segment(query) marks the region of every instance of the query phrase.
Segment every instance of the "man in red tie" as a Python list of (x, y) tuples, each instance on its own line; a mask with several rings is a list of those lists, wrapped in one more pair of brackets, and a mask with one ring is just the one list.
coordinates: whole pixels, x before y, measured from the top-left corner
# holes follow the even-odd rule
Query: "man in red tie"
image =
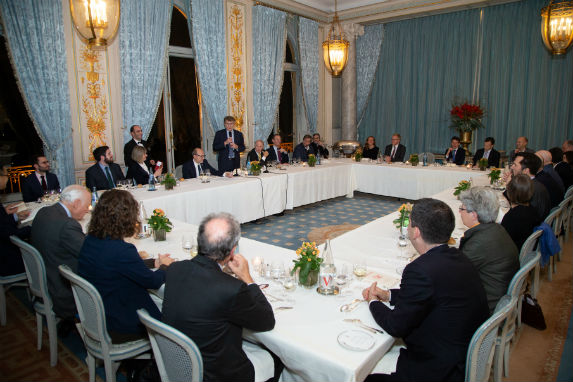
[(26, 202), (31, 202), (36, 201), (46, 193), (52, 190), (59, 192), (60, 188), (59, 180), (55, 174), (50, 173), (50, 163), (44, 155), (36, 155), (34, 158), (34, 162), (33, 166), (36, 171), (23, 179), (21, 184), (23, 201)]
[(401, 138), (400, 134), (396, 133), (392, 135), (391, 144), (386, 146), (384, 153), (385, 159), (387, 163), (396, 162), (403, 162), (405, 155), (406, 151), (406, 147), (399, 142), (401, 142)]
[(281, 148), (281, 137), (279, 134), (275, 134), (272, 139), (273, 146), (269, 148), (269, 154), (266, 162), (272, 163), (277, 161), (281, 163), (289, 163), (288, 153), (285, 149)]

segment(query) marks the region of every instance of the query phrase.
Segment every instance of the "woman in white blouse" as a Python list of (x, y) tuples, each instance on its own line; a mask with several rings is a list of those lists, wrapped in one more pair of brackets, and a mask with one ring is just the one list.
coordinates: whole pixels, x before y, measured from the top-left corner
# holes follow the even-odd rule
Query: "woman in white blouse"
[[(150, 170), (147, 166), (145, 162), (147, 158), (147, 151), (145, 147), (139, 146), (135, 146), (132, 151), (132, 157), (134, 164), (128, 168), (126, 178), (129, 179), (133, 178), (139, 184), (147, 184), (149, 180)], [(162, 172), (162, 166), (157, 168), (153, 174), (157, 178)]]

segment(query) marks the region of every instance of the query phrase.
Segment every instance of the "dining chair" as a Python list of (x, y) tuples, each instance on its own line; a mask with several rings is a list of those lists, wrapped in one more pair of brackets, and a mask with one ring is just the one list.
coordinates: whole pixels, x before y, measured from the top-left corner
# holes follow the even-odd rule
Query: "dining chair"
[(176, 179), (179, 179), (183, 177), (183, 174), (182, 169), (183, 165), (177, 165), (175, 169), (175, 175)]
[[(551, 210), (550, 214), (546, 217), (545, 222), (551, 227), (556, 238), (558, 238), (561, 233), (562, 224), (561, 223), (561, 218), (563, 210), (559, 205)], [(562, 249), (558, 253), (550, 257), (548, 272), (548, 280), (552, 282), (552, 273), (556, 273), (556, 263), (555, 258), (561, 259), (561, 255)]]
[(466, 382), (489, 382), (493, 361), (496, 349), (496, 341), (500, 327), (505, 322), (517, 303), (516, 299), (506, 295), (500, 299), (492, 316), (479, 327), (474, 334), (471, 340), (468, 348), (466, 360), (465, 379)]
[(17, 286), (26, 287), (28, 286), (26, 272), (12, 275), (0, 276), (0, 325), (4, 327), (7, 323), (6, 294), (10, 288)]
[(46, 317), (50, 351), (50, 364), (52, 367), (56, 366), (58, 358), (57, 347), (58, 343), (57, 332), (57, 320), (53, 308), (52, 300), (48, 290), (48, 285), (44, 260), (38, 250), (14, 235), (9, 237), (12, 243), (19, 247), (21, 252), (26, 271), (30, 291), (34, 299), (33, 306), (36, 314), (37, 332), (37, 351), (41, 350), (42, 346), (43, 326), (43, 316)]
[(494, 361), (494, 382), (502, 382), (502, 373), (507, 378), (509, 373), (509, 359), (511, 342), (514, 337), (517, 328), (521, 327), (521, 311), (523, 300), (527, 287), (527, 278), (531, 271), (539, 264), (540, 252), (529, 252), (525, 257), (521, 263), (521, 267), (512, 279), (508, 287), (507, 295), (517, 300), (514, 308), (510, 313), (507, 319), (502, 326), (496, 342), (496, 355)]
[[(540, 238), (543, 233), (543, 230), (537, 230), (532, 233), (526, 240), (522, 246), (519, 254), (519, 258), (520, 264), (522, 264), (526, 256), (530, 253), (534, 251), (538, 251), (538, 243)], [(539, 280), (540, 264), (538, 263), (535, 267), (530, 274), (530, 284), (531, 286), (530, 291), (531, 295), (535, 298), (539, 290), (539, 286), (540, 284)]]
[(66, 265), (60, 265), (59, 270), (63, 277), (70, 281), (76, 305), (80, 318), (80, 322), (77, 327), (87, 351), (87, 359), (90, 382), (95, 382), (95, 359), (103, 359), (107, 382), (115, 382), (117, 370), (120, 364), (118, 361), (133, 358), (150, 358), (150, 353), (143, 354), (151, 349), (149, 340), (144, 339), (118, 344), (113, 344), (107, 330), (104, 305), (100, 295), (96, 288), (86, 280), (76, 274)]
[[(567, 197), (561, 202), (559, 206), (562, 210), (562, 216), (561, 220), (563, 225), (564, 235), (560, 235), (560, 244), (563, 246), (564, 243), (569, 240), (572, 228), (573, 208), (573, 193)], [(573, 191), (573, 185), (569, 189)]]
[(139, 309), (137, 312), (141, 321), (147, 330), (161, 379), (162, 382), (193, 381), (202, 381), (203, 377), (203, 363), (200, 351), (196, 344), (187, 336), (178, 330), (150, 316), (148, 312), (144, 309)]

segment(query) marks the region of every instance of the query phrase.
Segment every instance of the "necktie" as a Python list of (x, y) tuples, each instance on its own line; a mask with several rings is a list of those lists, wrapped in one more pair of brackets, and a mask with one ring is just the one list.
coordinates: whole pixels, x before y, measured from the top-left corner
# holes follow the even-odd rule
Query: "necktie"
[(196, 166), (196, 177), (199, 177), (201, 172), (201, 168), (200, 164), (197, 163)]
[(110, 189), (116, 188), (108, 166), (106, 166), (105, 169), (106, 176), (109, 184)]
[(140, 141), (136, 141), (136, 144), (139, 146), (143, 146), (141, 142)]
[(452, 156), (452, 160), (455, 160), (455, 156), (456, 156), (457, 149), (455, 149), (454, 151), (453, 149)]
[[(235, 157), (234, 151), (230, 144), (229, 145), (229, 158), (232, 159)], [(231, 138), (232, 140), (233, 136), (232, 131), (228, 131), (228, 138)]]
[(279, 149), (277, 148), (275, 148), (275, 149), (277, 153), (277, 160), (280, 164), (282, 162), (281, 157), (281, 153)]
[(395, 153), (396, 149), (396, 146), (393, 146), (392, 152), (391, 154), (391, 158), (394, 158)]
[(49, 190), (48, 189), (45, 177), (43, 174), (41, 177), (41, 185), (43, 190), (45, 191)]
[(484, 152), (483, 158), (488, 159), (490, 151), (485, 151), (487, 152)]

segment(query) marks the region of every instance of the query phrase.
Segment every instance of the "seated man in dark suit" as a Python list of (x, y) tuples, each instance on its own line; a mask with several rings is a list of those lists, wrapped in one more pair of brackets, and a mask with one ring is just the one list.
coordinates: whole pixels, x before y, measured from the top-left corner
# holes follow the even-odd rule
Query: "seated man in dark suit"
[(247, 159), (249, 162), (258, 161), (263, 163), (261, 164), (264, 164), (269, 156), (269, 152), (265, 150), (264, 149), (264, 142), (261, 140), (257, 140), (255, 143), (255, 147), (248, 153)]
[[(541, 160), (541, 166), (534, 178), (545, 186), (550, 196), (551, 202), (551, 208), (558, 206), (564, 198), (565, 189), (562, 181), (558, 174), (555, 171), (551, 162), (551, 154), (545, 150), (540, 150), (535, 155)], [(545, 162), (549, 159), (549, 163)]]
[(392, 143), (386, 146), (384, 153), (385, 159), (387, 163), (396, 162), (403, 162), (405, 157), (406, 151), (406, 147), (400, 143), (401, 139), (400, 134), (396, 133), (392, 135), (391, 141)]
[(269, 151), (269, 156), (267, 159), (268, 163), (279, 162), (283, 164), (288, 164), (289, 160), (288, 152), (285, 149), (281, 148), (282, 140), (280, 134), (274, 134), (273, 139), (272, 137), (273, 146), (269, 148), (268, 153)]
[[(249, 359), (253, 354), (246, 354), (242, 338), (243, 329), (258, 331), (268, 331), (274, 329), (275, 321), (272, 308), (258, 286), (253, 280), (249, 272), (248, 262), (242, 255), (235, 253), (240, 237), (240, 225), (231, 215), (224, 213), (207, 215), (200, 225), (197, 239), (198, 245), (198, 255), (193, 259), (173, 263), (166, 273), (165, 290), (163, 306), (163, 321), (181, 331), (193, 340), (200, 349), (203, 360), (205, 381), (241, 380), (246, 381), (265, 380), (273, 376), (272, 358), (267, 352), (262, 352), (269, 368), (265, 370), (256, 370)], [(221, 269), (226, 266), (235, 274), (236, 278), (228, 274)]]
[(182, 172), (183, 178), (188, 179), (195, 178), (199, 177), (200, 173), (203, 172), (209, 171), (211, 175), (216, 176), (223, 176), (232, 177), (232, 173), (230, 172), (223, 173), (216, 169), (211, 166), (205, 158), (204, 151), (200, 148), (195, 148), (192, 153), (193, 159), (188, 161), (183, 164)]
[(297, 159), (303, 162), (307, 162), (309, 154), (315, 154), (310, 144), (312, 139), (310, 135), (306, 134), (303, 138), (303, 142), (302, 142), (295, 147), (293, 153), (293, 159)]
[[(146, 141), (142, 139), (143, 135), (142, 128), (138, 125), (132, 125), (130, 128), (130, 133), (133, 138), (124, 145), (124, 163), (127, 168), (131, 167), (137, 163), (132, 159), (132, 151), (135, 146), (140, 146), (148, 149), (148, 145)], [(146, 163), (147, 167), (155, 166), (155, 161), (147, 158)]]
[(58, 334), (64, 338), (74, 326), (74, 318), (76, 314), (75, 302), (70, 285), (60, 274), (58, 266), (64, 264), (69, 266), (73, 271), (77, 272), (78, 257), (85, 238), (80, 222), (89, 210), (91, 202), (91, 196), (85, 187), (78, 185), (70, 185), (64, 189), (60, 197), (60, 202), (39, 210), (35, 217), (32, 225), (31, 244), (40, 252), (45, 264), (48, 283), (48, 290), (52, 299), (54, 312), (62, 319), (58, 324)]
[(107, 146), (100, 146), (93, 151), (93, 155), (96, 163), (90, 167), (85, 171), (86, 181), (86, 187), (92, 191), (94, 187), (98, 190), (107, 190), (115, 188), (117, 185), (117, 181), (125, 179), (125, 178), (120, 166), (114, 163), (113, 156), (111, 149)]
[(57, 176), (49, 172), (50, 170), (50, 163), (46, 157), (42, 155), (36, 155), (34, 158), (34, 162), (33, 167), (35, 168), (35, 172), (27, 176), (21, 183), (23, 202), (31, 202), (36, 201), (44, 195), (44, 193), (53, 190), (60, 192), (60, 185)]
[[(17, 204), (8, 205), (4, 206), (0, 201), (0, 276), (7, 276), (25, 272), (25, 269), (19, 248), (10, 241), (10, 236), (15, 235), (22, 239), (28, 238), (31, 230), (30, 226), (19, 227), (18, 222), (27, 218), (30, 214), (30, 210), (18, 212), (18, 208)], [(9, 179), (6, 167), (0, 168), (0, 190), (4, 190)]]
[(329, 154), (329, 152), (325, 144), (321, 141), (320, 134), (316, 133), (312, 135), (312, 141), (311, 145), (315, 154), (317, 154), (324, 158), (328, 158)]
[(500, 159), (500, 153), (494, 149), (495, 139), (492, 137), (487, 137), (484, 142), (484, 148), (477, 150), (473, 158), (473, 166), (476, 167), (478, 166), (478, 161), (483, 158), (488, 159), (488, 167), (499, 167)]
[(235, 118), (231, 116), (226, 116), (224, 119), (224, 124), (225, 128), (216, 132), (213, 142), (213, 150), (218, 153), (218, 169), (223, 172), (232, 171), (240, 167), (240, 153), (244, 151), (245, 149), (243, 134), (239, 131), (234, 129), (236, 122)]
[(515, 149), (509, 152), (509, 160), (510, 162), (514, 162), (517, 154), (523, 152), (532, 153), (536, 152), (528, 147), (527, 148), (528, 142), (528, 138), (524, 136), (521, 136), (517, 138), (516, 142)]
[[(395, 374), (372, 374), (365, 380), (370, 381), (460, 381), (464, 379), (466, 355), (469, 343), (475, 331), (489, 316), (486, 295), (477, 271), (468, 258), (455, 248), (450, 248), (447, 243), (455, 226), (455, 217), (450, 207), (441, 201), (426, 198), (418, 200), (412, 210), (408, 232), (410, 241), (421, 256), (405, 267), (399, 289), (382, 290), (374, 283), (363, 291), (363, 297), (368, 300), (371, 313), (378, 324), (390, 335), (403, 338), (407, 348), (400, 349)], [(393, 311), (382, 302), (388, 302), (395, 307)]]
[(457, 135), (451, 138), (451, 147), (447, 149), (445, 153), (446, 161), (455, 163), (457, 165), (463, 165), (465, 162), (465, 157), (466, 153), (464, 148), (460, 146), (460, 139)]
[(573, 155), (573, 150), (570, 154), (564, 153), (559, 147), (555, 147), (549, 150), (552, 156), (552, 161), (555, 165), (554, 169), (556, 173), (560, 176), (564, 185), (565, 190), (566, 190), (573, 185), (573, 169), (566, 160), (565, 155)]

